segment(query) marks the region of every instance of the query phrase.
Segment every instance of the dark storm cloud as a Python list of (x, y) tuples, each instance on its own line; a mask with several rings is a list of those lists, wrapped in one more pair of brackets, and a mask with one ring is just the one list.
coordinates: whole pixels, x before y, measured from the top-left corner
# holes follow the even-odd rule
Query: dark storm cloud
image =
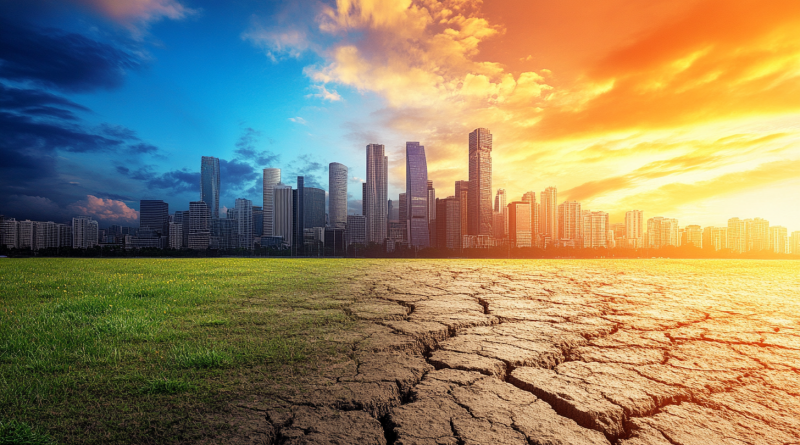
[(81, 35), (52, 29), (40, 29), (29, 26), (19, 25), (4, 19), (0, 20), (0, 77), (17, 82), (27, 82), (48, 88), (52, 88), (70, 92), (86, 92), (101, 88), (106, 89), (118, 87), (123, 83), (125, 72), (141, 68), (143, 64), (139, 58), (126, 51), (105, 43), (98, 42)]

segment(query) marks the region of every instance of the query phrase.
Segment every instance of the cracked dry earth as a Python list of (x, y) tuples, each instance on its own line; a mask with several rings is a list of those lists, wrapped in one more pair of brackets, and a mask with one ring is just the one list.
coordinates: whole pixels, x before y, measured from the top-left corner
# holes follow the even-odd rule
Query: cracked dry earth
[(796, 262), (625, 261), (507, 261), (408, 261), (387, 263), (381, 268), (365, 268), (353, 286), (354, 300), (345, 310), (362, 321), (361, 329), (337, 339), (352, 346), (352, 357), (300, 383), (297, 390), (282, 392), (269, 405), (248, 407), (261, 425), (251, 438), (254, 443), (283, 444), (466, 444), (618, 444), (622, 445), (729, 444), (800, 444), (800, 268)]

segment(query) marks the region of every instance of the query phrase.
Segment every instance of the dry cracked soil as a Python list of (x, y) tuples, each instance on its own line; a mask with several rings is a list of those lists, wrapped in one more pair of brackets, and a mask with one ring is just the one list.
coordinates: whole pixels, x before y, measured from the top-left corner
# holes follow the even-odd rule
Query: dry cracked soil
[(534, 263), (422, 262), (395, 262), (380, 270), (367, 270), (348, 291), (356, 296), (346, 310), (361, 322), (360, 328), (335, 340), (351, 345), (352, 356), (298, 382), (293, 389), (274, 394), (269, 402), (239, 404), (250, 420), (241, 433), (246, 442), (264, 444), (392, 444), (399, 445), (552, 444), (686, 445), (695, 444), (800, 444), (800, 327), (798, 282), (759, 282), (731, 273), (710, 284), (714, 273), (696, 273), (699, 266), (666, 268), (648, 274), (624, 268), (594, 267), (564, 263), (538, 266)]

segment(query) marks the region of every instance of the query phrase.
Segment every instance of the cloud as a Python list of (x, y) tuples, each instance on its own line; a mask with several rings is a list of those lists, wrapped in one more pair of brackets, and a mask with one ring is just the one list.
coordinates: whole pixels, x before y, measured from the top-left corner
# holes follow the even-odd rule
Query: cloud
[(176, 0), (72, 0), (78, 4), (84, 6), (116, 22), (124, 24), (145, 23), (159, 20), (164, 18), (179, 20), (197, 13), (195, 9), (188, 8)]
[(142, 69), (144, 63), (140, 58), (126, 51), (110, 45), (93, 40), (81, 35), (52, 29), (39, 29), (14, 23), (0, 19), (0, 78), (71, 92), (85, 92), (119, 87), (123, 82), (126, 71)]
[(342, 99), (341, 95), (335, 90), (329, 90), (323, 85), (313, 85), (309, 88), (317, 92), (307, 95), (306, 94), (306, 98), (310, 98), (314, 97), (319, 98), (323, 100), (327, 100), (332, 102), (341, 101)]
[[(236, 148), (235, 152), (238, 158), (248, 161), (254, 162), (259, 166), (267, 167), (278, 162), (280, 155), (271, 152), (267, 150), (258, 150), (256, 146), (262, 134), (258, 131), (248, 127), (236, 143)], [(269, 139), (270, 145), (273, 140)]]
[(300, 124), (305, 125), (307, 125), (307, 121), (301, 117), (295, 117), (291, 118), (288, 118), (289, 121)]
[(92, 195), (87, 195), (86, 199), (70, 204), (67, 209), (75, 214), (88, 215), (96, 218), (105, 222), (125, 222), (129, 223), (136, 222), (139, 216), (139, 212), (128, 207), (124, 202), (112, 199), (99, 198)]

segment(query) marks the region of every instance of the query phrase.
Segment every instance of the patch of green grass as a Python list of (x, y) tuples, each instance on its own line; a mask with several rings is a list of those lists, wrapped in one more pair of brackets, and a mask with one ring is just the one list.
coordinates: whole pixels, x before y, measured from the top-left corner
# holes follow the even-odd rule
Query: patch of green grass
[(147, 394), (175, 394), (189, 391), (196, 388), (195, 386), (181, 379), (172, 379), (165, 377), (159, 377), (147, 381), (145, 385), (140, 388), (140, 392)]
[(234, 259), (13, 259), (0, 262), (0, 413), (48, 433), (58, 443), (186, 443), (213, 436), (225, 423), (211, 424), (203, 416), (186, 416), (186, 412), (204, 413), (218, 419), (230, 400), (257, 392), (256, 387), (295, 381), (292, 377), (341, 352), (342, 345), (325, 339), (357, 325), (341, 308), (352, 300), (346, 284), (360, 266), (340, 260)]
[(0, 445), (49, 445), (54, 443), (48, 435), (41, 433), (24, 423), (13, 420), (7, 421), (0, 421)]

